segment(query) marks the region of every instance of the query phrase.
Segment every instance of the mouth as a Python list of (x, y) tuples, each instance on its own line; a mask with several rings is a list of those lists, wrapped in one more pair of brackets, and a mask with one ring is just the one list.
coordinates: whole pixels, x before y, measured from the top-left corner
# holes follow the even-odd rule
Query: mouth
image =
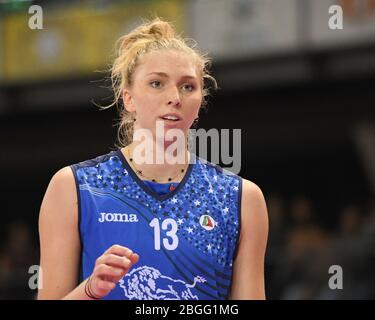
[(168, 122), (177, 122), (182, 120), (181, 117), (176, 114), (166, 114), (160, 117), (160, 119), (161, 119)]

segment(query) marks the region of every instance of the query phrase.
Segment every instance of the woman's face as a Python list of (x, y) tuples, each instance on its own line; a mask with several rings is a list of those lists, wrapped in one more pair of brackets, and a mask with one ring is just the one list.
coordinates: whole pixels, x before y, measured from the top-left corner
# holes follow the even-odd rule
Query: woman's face
[[(150, 129), (155, 139), (157, 121), (163, 121), (165, 135), (169, 129), (179, 129), (186, 135), (195, 118), (197, 118), (202, 100), (202, 90), (201, 79), (194, 60), (188, 54), (174, 50), (160, 50), (147, 53), (140, 60), (133, 74), (132, 85), (130, 89), (124, 90), (123, 94), (124, 104), (129, 112), (136, 112), (136, 119), (134, 130), (141, 129)], [(171, 119), (167, 119), (168, 115)]]

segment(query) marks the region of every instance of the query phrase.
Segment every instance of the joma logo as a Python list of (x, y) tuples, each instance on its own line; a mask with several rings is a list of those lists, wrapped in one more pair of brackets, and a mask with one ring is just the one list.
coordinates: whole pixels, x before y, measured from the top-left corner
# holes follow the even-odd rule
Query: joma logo
[(135, 214), (112, 213), (103, 213), (103, 212), (99, 214), (99, 216), (98, 220), (100, 223), (107, 222), (137, 222), (139, 221), (137, 215)]

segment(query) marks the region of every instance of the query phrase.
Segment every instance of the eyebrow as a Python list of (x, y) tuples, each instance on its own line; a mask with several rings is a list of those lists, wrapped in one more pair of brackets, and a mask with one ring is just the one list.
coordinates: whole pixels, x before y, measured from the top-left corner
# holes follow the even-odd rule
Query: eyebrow
[[(154, 74), (165, 77), (169, 77), (169, 75), (163, 72), (153, 72), (146, 74), (146, 76)], [(197, 79), (197, 77), (189, 75), (185, 75), (183, 76), (182, 77), (182, 78), (195, 79)]]

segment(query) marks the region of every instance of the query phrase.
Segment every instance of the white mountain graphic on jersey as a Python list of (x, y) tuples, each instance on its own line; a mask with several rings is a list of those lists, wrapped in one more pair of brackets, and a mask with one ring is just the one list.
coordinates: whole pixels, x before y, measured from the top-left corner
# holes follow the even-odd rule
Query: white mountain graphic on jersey
[(195, 276), (193, 284), (188, 284), (181, 280), (175, 279), (162, 275), (160, 271), (152, 267), (146, 266), (141, 266), (141, 267), (134, 269), (123, 277), (119, 282), (121, 287), (124, 291), (126, 297), (131, 300), (198, 300), (198, 296), (193, 294), (190, 289), (194, 288), (197, 283), (202, 283), (206, 282), (206, 279), (200, 276)]

